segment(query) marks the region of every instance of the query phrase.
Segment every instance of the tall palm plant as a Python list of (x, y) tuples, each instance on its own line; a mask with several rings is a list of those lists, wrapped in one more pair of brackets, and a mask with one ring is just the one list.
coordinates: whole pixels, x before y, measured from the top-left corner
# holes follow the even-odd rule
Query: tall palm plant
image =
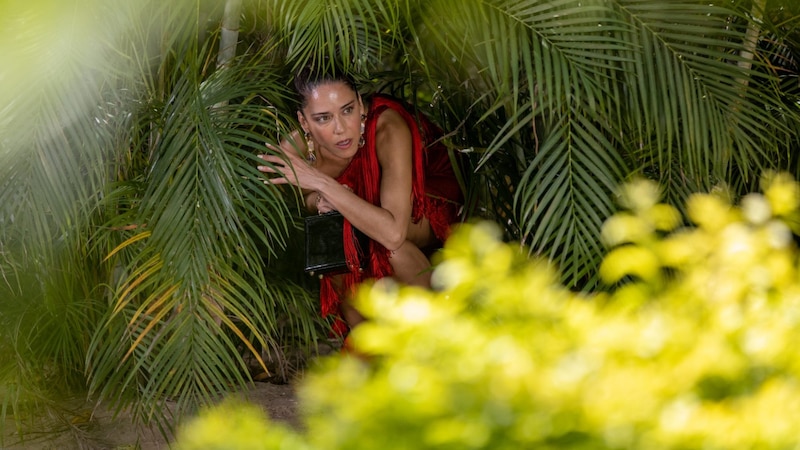
[[(248, 354), (268, 372), (266, 356), (279, 357), (285, 344), (308, 350), (326, 326), (317, 317), (311, 283), (298, 276), (286, 277), (288, 261), (298, 260), (286, 247), (295, 238), (297, 201), (291, 193), (265, 187), (256, 168), (265, 143), (276, 141), (282, 119), (275, 112), (285, 110), (286, 87), (269, 58), (215, 70), (216, 28), (206, 29), (206, 17), (215, 17), (215, 4), (131, 2), (124, 14), (99, 2), (82, 5), (104, 19), (119, 18), (103, 33), (67, 37), (71, 45), (105, 52), (65, 56), (58, 77), (46, 78), (44, 91), (2, 92), (19, 109), (2, 129), (2, 241), (1, 332), (3, 417), (10, 410), (19, 418), (29, 407), (64, 393), (64, 383), (119, 408), (130, 406), (137, 419), (167, 425), (171, 414), (182, 415), (250, 379)], [(75, 5), (66, 11), (55, 4), (52, 19), (78, 21)], [(31, 19), (46, 23), (48, 10), (19, 7)], [(43, 45), (53, 35), (28, 38)]]
[[(155, 118), (146, 112), (131, 152), (147, 155), (147, 170), (109, 194), (110, 208), (118, 212), (105, 225), (111, 234), (121, 229), (126, 239), (108, 252), (108, 258), (121, 268), (113, 303), (90, 347), (91, 387), (106, 396), (120, 397), (142, 384), (140, 406), (151, 405), (164, 398), (176, 397), (189, 403), (208, 402), (231, 382), (245, 383), (243, 361), (233, 344), (244, 343), (257, 358), (260, 349), (275, 345), (266, 338), (277, 335), (278, 318), (287, 318), (303, 327), (309, 327), (310, 298), (300, 287), (272, 277), (266, 269), (285, 244), (294, 221), (280, 190), (265, 188), (255, 168), (269, 130), (275, 138), (275, 122), (264, 124), (265, 105), (246, 100), (260, 93), (278, 100), (283, 89), (271, 72), (227, 68), (203, 79), (203, 53), (186, 52), (172, 64), (172, 73), (167, 74), (171, 89), (168, 102), (157, 102)], [(290, 309), (298, 304), (305, 309), (306, 316)], [(106, 230), (99, 239), (115, 240)], [(237, 340), (221, 338), (228, 332)]]

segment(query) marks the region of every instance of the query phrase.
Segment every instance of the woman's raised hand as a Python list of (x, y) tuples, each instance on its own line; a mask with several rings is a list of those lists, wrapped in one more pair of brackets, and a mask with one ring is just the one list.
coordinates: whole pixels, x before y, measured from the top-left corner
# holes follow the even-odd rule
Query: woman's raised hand
[(277, 174), (279, 177), (267, 178), (264, 183), (279, 184), (290, 184), (305, 189), (315, 190), (314, 181), (320, 178), (320, 173), (313, 167), (309, 165), (300, 153), (305, 144), (299, 137), (299, 133), (293, 132), (290, 137), (291, 141), (286, 139), (282, 140), (279, 146), (267, 143), (267, 147), (273, 153), (258, 155), (261, 159), (270, 164), (257, 166), (258, 171), (268, 174)]

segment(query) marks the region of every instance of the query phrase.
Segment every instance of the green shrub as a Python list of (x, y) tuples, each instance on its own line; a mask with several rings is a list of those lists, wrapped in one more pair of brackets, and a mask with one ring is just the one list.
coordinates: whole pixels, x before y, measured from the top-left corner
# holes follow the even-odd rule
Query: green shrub
[(437, 290), (430, 291), (382, 283), (360, 290), (357, 304), (370, 321), (352, 331), (352, 344), (363, 357), (337, 356), (325, 360), (303, 380), (300, 393), (306, 425), (302, 432), (291, 431), (254, 415), (262, 427), (243, 435), (243, 428), (211, 428), (201, 424), (234, 423), (240, 417), (226, 409), (213, 410), (179, 435), (178, 448), (212, 448), (204, 443), (226, 434), (230, 445), (215, 448), (420, 449), (622, 448), (633, 449), (786, 449), (800, 446), (800, 362), (792, 345), (800, 340), (800, 288), (797, 253), (791, 229), (796, 228), (800, 195), (797, 183), (785, 175), (766, 175), (762, 194), (751, 194), (735, 207), (721, 193), (694, 195), (686, 206), (692, 226), (684, 226), (676, 209), (658, 203), (658, 187), (642, 180), (625, 186), (621, 199), (626, 210), (607, 221), (602, 236), (611, 249), (601, 268), (601, 275), (616, 288), (589, 296), (572, 293), (558, 284), (555, 270), (542, 262), (527, 260), (520, 248), (501, 242), (496, 228), (486, 223), (462, 226), (448, 241), (434, 275)]

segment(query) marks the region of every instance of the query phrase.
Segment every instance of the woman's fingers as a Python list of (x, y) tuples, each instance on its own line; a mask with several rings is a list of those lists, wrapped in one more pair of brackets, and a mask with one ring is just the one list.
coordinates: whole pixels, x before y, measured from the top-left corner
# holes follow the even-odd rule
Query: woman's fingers
[(258, 157), (267, 162), (272, 163), (272, 165), (261, 165), (257, 166), (257, 169), (262, 172), (271, 173), (277, 173), (277, 171), (274, 167), (279, 165), (285, 167), (285, 163), (281, 164), (283, 161), (279, 158), (269, 155), (265, 155), (261, 154), (263, 155), (258, 155)]
[[(265, 146), (274, 153), (268, 153), (257, 156), (269, 164), (264, 164), (257, 166), (258, 170), (265, 173), (279, 175), (279, 177), (272, 178), (265, 180), (265, 183), (278, 184), (290, 184), (298, 186), (308, 181), (313, 175), (306, 170), (307, 164), (296, 151), (292, 143), (285, 140), (279, 146), (265, 142)], [(301, 184), (301, 179), (305, 180)]]
[(279, 154), (284, 154), (285, 156), (288, 152), (287, 151), (286, 145), (287, 147), (287, 141), (283, 140), (280, 144), (281, 145), (277, 145), (269, 143), (265, 143), (267, 148)]
[(264, 180), (264, 184), (289, 184), (298, 185), (298, 182), (289, 164), (283, 158), (273, 155), (258, 155), (258, 157), (271, 164), (266, 164), (257, 166), (257, 170), (269, 174), (275, 174), (279, 175), (278, 177), (268, 178)]
[(278, 185), (283, 184), (287, 184), (290, 182), (284, 177), (278, 177), (276, 178), (272, 178), (263, 180), (264, 184)]
[(321, 213), (326, 213), (335, 210), (332, 204), (330, 204), (323, 196), (320, 201), (317, 205), (318, 212)]

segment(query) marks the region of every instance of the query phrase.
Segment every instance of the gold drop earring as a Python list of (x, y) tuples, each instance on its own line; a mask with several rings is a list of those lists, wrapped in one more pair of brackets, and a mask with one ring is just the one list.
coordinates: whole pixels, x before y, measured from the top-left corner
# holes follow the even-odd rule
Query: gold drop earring
[(308, 152), (306, 158), (306, 159), (309, 164), (313, 164), (316, 160), (316, 156), (314, 152), (314, 141), (312, 140), (312, 136), (309, 131), (305, 131), (304, 137), (306, 141), (307, 145)]
[(360, 131), (360, 137), (358, 145), (360, 149), (361, 148), (365, 145), (365, 139), (364, 135), (365, 131), (365, 125), (366, 115), (362, 114), (361, 116)]

